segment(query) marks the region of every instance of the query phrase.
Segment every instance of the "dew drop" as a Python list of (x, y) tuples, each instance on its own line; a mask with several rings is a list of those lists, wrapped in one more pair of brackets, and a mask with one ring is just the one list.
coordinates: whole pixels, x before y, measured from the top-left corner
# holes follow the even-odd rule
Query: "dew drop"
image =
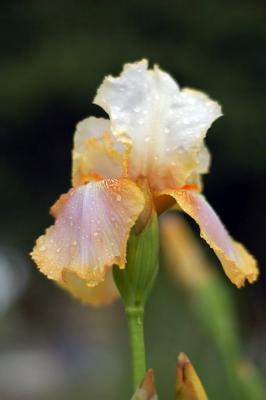
[(97, 282), (93, 280), (91, 280), (87, 282), (87, 286), (89, 287), (93, 287), (97, 286)]
[(41, 246), (40, 249), (40, 251), (43, 251), (41, 252), (46, 251), (46, 247), (45, 246)]

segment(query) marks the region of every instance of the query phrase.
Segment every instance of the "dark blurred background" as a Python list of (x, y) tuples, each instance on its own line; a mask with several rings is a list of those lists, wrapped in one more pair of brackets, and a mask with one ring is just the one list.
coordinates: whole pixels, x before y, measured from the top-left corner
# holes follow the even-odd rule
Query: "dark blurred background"
[[(1, 59), (0, 68), (1, 170), (0, 283), (0, 400), (130, 399), (130, 364), (126, 323), (120, 302), (103, 309), (88, 308), (81, 305), (38, 273), (28, 255), (36, 239), (52, 221), (47, 209), (70, 185), (72, 135), (77, 122), (90, 114), (101, 115), (101, 111), (91, 103), (97, 88), (106, 74), (118, 74), (124, 63), (145, 57), (170, 73), (181, 85), (202, 89), (223, 105), (224, 116), (209, 131), (207, 142), (213, 157), (211, 172), (205, 179), (205, 193), (233, 236), (246, 245), (259, 260), (261, 275), (258, 283), (238, 290), (227, 282), (217, 262), (215, 266), (233, 297), (239, 321), (239, 336), (242, 341), (244, 354), (265, 374), (266, 370), (266, 304), (264, 268), (265, 260), (265, 207), (266, 201), (265, 172), (265, 83), (266, 57), (265, 46), (266, 30), (264, 1), (252, 0), (152, 1), (148, 0), (122, 1), (1, 1), (0, 26)], [(161, 399), (170, 399), (173, 392), (175, 358), (179, 351), (185, 351), (193, 361), (212, 399), (230, 398), (222, 364), (215, 345), (195, 318), (187, 297), (178, 291), (162, 267), (160, 277), (148, 306), (146, 321), (146, 334), (148, 341), (148, 365), (155, 368)]]

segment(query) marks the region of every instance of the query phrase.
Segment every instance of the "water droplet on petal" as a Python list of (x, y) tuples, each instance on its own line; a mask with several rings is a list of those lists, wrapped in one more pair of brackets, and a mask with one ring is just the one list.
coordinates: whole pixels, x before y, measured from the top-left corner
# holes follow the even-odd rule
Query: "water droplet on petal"
[(87, 286), (89, 287), (93, 287), (97, 286), (97, 282), (93, 280), (91, 280), (87, 282)]
[(46, 249), (46, 247), (45, 246), (41, 246), (40, 249), (40, 251), (45, 251)]

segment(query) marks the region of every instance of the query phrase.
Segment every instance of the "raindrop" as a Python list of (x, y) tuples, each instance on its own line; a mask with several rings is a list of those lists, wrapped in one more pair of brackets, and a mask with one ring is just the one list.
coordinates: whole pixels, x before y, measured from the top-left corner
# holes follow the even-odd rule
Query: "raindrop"
[(87, 286), (90, 287), (95, 287), (97, 284), (97, 282), (93, 280), (91, 280), (87, 282)]

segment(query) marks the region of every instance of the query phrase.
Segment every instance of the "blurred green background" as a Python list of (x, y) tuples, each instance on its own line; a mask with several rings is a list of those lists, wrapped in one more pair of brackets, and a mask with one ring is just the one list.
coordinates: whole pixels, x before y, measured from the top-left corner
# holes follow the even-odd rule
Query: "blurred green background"
[[(0, 26), (1, 59), (0, 68), (1, 129), (0, 146), (1, 202), (0, 249), (0, 400), (130, 399), (130, 361), (125, 317), (120, 303), (101, 309), (88, 308), (81, 305), (40, 275), (27, 256), (37, 238), (52, 221), (47, 210), (60, 194), (69, 189), (72, 137), (76, 122), (90, 114), (101, 115), (101, 111), (91, 103), (97, 88), (106, 74), (119, 74), (123, 63), (146, 57), (170, 73), (181, 85), (202, 89), (223, 105), (224, 116), (209, 131), (207, 142), (213, 156), (212, 173), (205, 177), (205, 193), (233, 236), (245, 244), (258, 259), (262, 273), (258, 283), (238, 290), (227, 281), (216, 261), (216, 267), (227, 290), (233, 298), (239, 324), (238, 334), (243, 344), (243, 352), (265, 375), (266, 371), (266, 284), (263, 272), (265, 257), (265, 206), (266, 202), (265, 111), (266, 30), (265, 19), (265, 3), (261, 0), (237, 0), (233, 2), (221, 0), (183, 1), (138, 0), (132, 1), (11, 1), (1, 1)], [(146, 318), (146, 334), (148, 345), (148, 365), (155, 368), (159, 392), (162, 399), (170, 399), (174, 390), (175, 359), (179, 351), (185, 351), (193, 362), (211, 398), (221, 400), (232, 398), (220, 354), (214, 341), (196, 317), (187, 295), (173, 284), (162, 266), (160, 276), (148, 306)], [(232, 332), (224, 330), (225, 337)]]

